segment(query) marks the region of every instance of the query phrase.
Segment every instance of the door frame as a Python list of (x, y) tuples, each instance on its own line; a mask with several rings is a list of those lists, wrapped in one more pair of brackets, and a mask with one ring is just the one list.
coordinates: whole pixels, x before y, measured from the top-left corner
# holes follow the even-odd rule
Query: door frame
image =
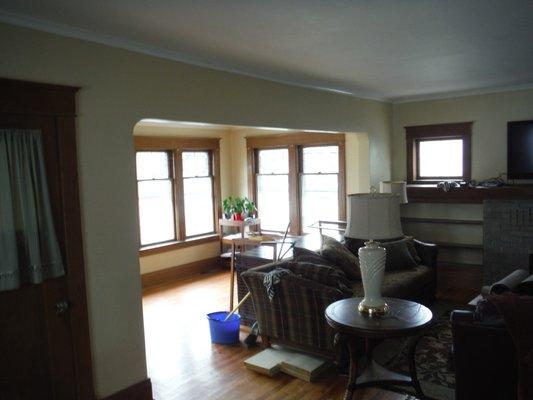
[(6, 114), (54, 117), (58, 139), (58, 148), (60, 171), (61, 197), (63, 212), (63, 223), (61, 227), (65, 236), (65, 252), (64, 257), (68, 271), (66, 281), (68, 296), (70, 303), (69, 322), (72, 335), (72, 347), (76, 392), (78, 400), (92, 400), (96, 399), (94, 391), (86, 290), (85, 278), (84, 255), (82, 241), (81, 214), (79, 199), (78, 171), (75, 118), (76, 114), (76, 101), (75, 96), (80, 87), (47, 84), (0, 78), (0, 114)]

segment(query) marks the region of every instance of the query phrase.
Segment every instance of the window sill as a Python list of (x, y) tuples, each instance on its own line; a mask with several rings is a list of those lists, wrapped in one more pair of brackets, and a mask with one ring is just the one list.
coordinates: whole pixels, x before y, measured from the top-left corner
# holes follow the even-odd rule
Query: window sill
[(141, 257), (176, 250), (195, 246), (200, 245), (206, 243), (215, 242), (220, 240), (220, 236), (217, 232), (212, 234), (191, 238), (181, 241), (175, 241), (169, 242), (153, 245), (141, 247), (139, 250), (139, 256)]

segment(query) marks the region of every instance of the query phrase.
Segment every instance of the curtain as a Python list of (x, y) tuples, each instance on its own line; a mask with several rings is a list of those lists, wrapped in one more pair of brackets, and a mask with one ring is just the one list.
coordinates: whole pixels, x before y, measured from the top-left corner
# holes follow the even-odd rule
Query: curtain
[(16, 289), (27, 283), (38, 284), (47, 279), (61, 276), (65, 273), (58, 243), (54, 228), (45, 168), (41, 134), (40, 130), (18, 129), (0, 129), (0, 291)]

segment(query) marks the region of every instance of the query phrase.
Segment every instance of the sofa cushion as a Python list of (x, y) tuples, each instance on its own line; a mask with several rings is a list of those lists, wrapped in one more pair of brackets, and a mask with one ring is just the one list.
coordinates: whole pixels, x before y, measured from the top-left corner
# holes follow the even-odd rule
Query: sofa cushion
[(350, 296), (352, 295), (351, 283), (343, 272), (336, 268), (326, 265), (321, 265), (308, 262), (290, 262), (287, 266), (294, 274), (313, 281), (341, 290), (345, 295)]
[[(393, 297), (405, 299), (409, 299), (414, 298), (419, 290), (424, 286), (432, 281), (432, 272), (429, 267), (422, 265), (417, 265), (416, 267), (410, 270), (405, 270), (387, 271), (384, 275), (382, 286), (382, 295), (385, 297)], [(362, 282), (355, 282), (352, 286), (355, 297), (364, 297), (364, 291)]]
[(387, 250), (386, 259), (386, 270), (389, 271), (404, 270), (408, 270), (414, 268), (418, 265), (408, 248), (408, 238), (404, 238), (396, 241), (385, 242), (381, 242), (379, 245)]
[(321, 255), (340, 268), (341, 268), (348, 278), (352, 281), (361, 279), (361, 276), (358, 258), (341, 243), (335, 239), (326, 235), (322, 235), (322, 244)]

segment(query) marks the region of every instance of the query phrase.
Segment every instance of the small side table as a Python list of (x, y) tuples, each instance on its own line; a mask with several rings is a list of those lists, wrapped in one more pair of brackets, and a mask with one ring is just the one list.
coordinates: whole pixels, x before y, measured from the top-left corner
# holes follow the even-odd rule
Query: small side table
[[(362, 298), (349, 298), (332, 303), (325, 311), (325, 316), (328, 323), (334, 330), (346, 337), (350, 355), (349, 379), (343, 400), (352, 400), (355, 389), (373, 386), (388, 388), (392, 385), (406, 385), (413, 386), (419, 399), (425, 398), (416, 375), (415, 356), (416, 346), (420, 337), (432, 323), (433, 315), (428, 308), (420, 304), (410, 301), (392, 298), (387, 298), (386, 301), (389, 306), (389, 312), (383, 316), (369, 316), (358, 312), (357, 307)], [(388, 370), (374, 361), (373, 354), (376, 339), (407, 337), (415, 337), (411, 344), (409, 354), (409, 364), (410, 376), (399, 374)], [(356, 338), (364, 338), (366, 346), (366, 362), (360, 374), (357, 374)]]

